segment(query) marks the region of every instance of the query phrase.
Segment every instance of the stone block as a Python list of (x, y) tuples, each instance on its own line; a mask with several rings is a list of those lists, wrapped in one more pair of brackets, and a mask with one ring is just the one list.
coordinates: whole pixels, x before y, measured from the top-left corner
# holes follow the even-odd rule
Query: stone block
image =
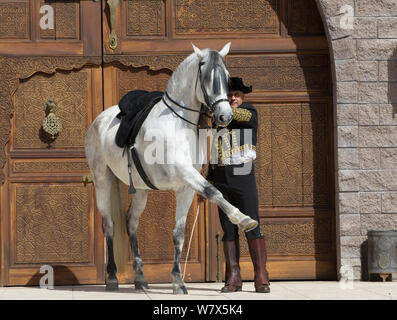
[(382, 213), (397, 213), (397, 192), (384, 192), (386, 193), (382, 193)]
[(359, 258), (345, 258), (341, 259), (341, 265), (344, 266), (360, 267), (361, 265), (361, 259)]
[(394, 107), (392, 104), (382, 104), (381, 103), (379, 113), (380, 111), (380, 125), (397, 125), (397, 103)]
[(338, 126), (338, 147), (357, 147), (358, 141), (358, 126)]
[(339, 191), (342, 192), (348, 192), (359, 191), (359, 171), (357, 170), (339, 170), (338, 175), (339, 187)]
[(360, 126), (358, 132), (358, 147), (397, 147), (397, 126)]
[(361, 18), (355, 17), (354, 20), (353, 38), (359, 38), (364, 39), (377, 38), (377, 18), (373, 17), (367, 17)]
[(383, 191), (397, 190), (397, 170), (363, 170), (359, 172), (357, 179), (359, 183), (359, 191), (367, 191), (371, 192), (378, 191), (378, 192)]
[(388, 85), (388, 103), (391, 103), (395, 105), (395, 109), (397, 106), (397, 82), (389, 82)]
[(341, 267), (339, 271), (340, 272), (344, 271), (345, 274), (348, 269), (349, 273), (353, 272), (353, 279), (351, 280), (360, 280), (361, 278), (361, 259), (359, 258), (348, 258), (344, 259), (341, 259)]
[(388, 103), (389, 99), (389, 88), (388, 83), (384, 82), (359, 82), (358, 87), (358, 103), (376, 103), (378, 104), (383, 103)]
[(357, 148), (339, 148), (338, 151), (338, 165), (339, 169), (343, 170), (344, 169), (360, 169), (359, 165), (358, 150)]
[(327, 23), (330, 36), (332, 40), (334, 40), (338, 39), (352, 35), (354, 28), (347, 28), (342, 24), (343, 20), (342, 20), (344, 16), (343, 15), (339, 15), (337, 16), (331, 17), (327, 19)]
[(397, 169), (397, 148), (384, 148), (380, 149), (380, 168), (383, 169)]
[[(394, 56), (395, 56), (395, 51), (397, 44), (397, 39), (365, 39), (361, 40), (357, 40), (357, 60), (387, 60)], [(397, 60), (397, 57), (393, 58)]]
[(353, 58), (348, 60), (336, 60), (335, 62), (336, 74), (337, 81), (353, 81), (357, 79), (357, 74), (356, 70), (357, 70), (356, 62)]
[(379, 18), (378, 21), (378, 38), (397, 38), (397, 17), (387, 17), (383, 18)]
[(390, 60), (386, 61), (379, 61), (379, 81), (386, 81), (384, 82), (393, 81), (397, 81), (397, 60)]
[(318, 2), (322, 9), (321, 11), (327, 16), (325, 17), (331, 17), (336, 16), (341, 14), (341, 8), (345, 5), (350, 5), (354, 10), (354, 0), (331, 0), (333, 1), (327, 0), (319, 0)]
[(345, 259), (350, 258), (360, 258), (361, 245), (367, 240), (367, 237), (361, 236), (341, 236), (341, 258)]
[(378, 67), (378, 62), (376, 61), (359, 61), (356, 63), (357, 69), (357, 79), (358, 81), (367, 82), (373, 82), (378, 81), (378, 72), (379, 74)]
[(332, 46), (334, 54), (334, 58), (335, 60), (339, 60), (354, 59), (356, 56), (356, 40), (350, 37), (345, 37), (347, 38), (336, 39), (332, 41)]
[(338, 103), (343, 103), (348, 104), (357, 102), (357, 86), (358, 88), (357, 82), (337, 82), (336, 88), (337, 92), (337, 99)]
[(359, 205), (360, 209), (359, 209), (361, 214), (366, 213), (370, 213), (374, 214), (377, 213), (381, 213), (381, 193), (375, 192), (360, 192), (359, 195)]
[(358, 110), (358, 105), (352, 104), (338, 104), (337, 107), (337, 123), (339, 126), (352, 125), (358, 125), (358, 118), (359, 114)]
[(365, 16), (369, 17), (390, 16), (397, 12), (397, 2), (394, 0), (360, 0), (355, 2), (356, 6), (355, 7), (355, 16)]
[(380, 149), (378, 148), (358, 148), (358, 156), (360, 168), (365, 170), (368, 169), (380, 169)]
[(359, 105), (359, 125), (379, 125), (379, 105), (375, 104), (362, 104), (364, 105)]
[(363, 236), (368, 234), (368, 231), (378, 231), (397, 230), (397, 214), (388, 214), (361, 214), (361, 233)]
[(343, 236), (359, 236), (361, 235), (360, 222), (360, 215), (358, 214), (344, 214), (346, 215), (342, 215), (339, 217), (340, 221), (340, 235)]
[(358, 214), (360, 209), (359, 195), (358, 192), (341, 192), (338, 194), (339, 198), (339, 212), (341, 215), (348, 214)]

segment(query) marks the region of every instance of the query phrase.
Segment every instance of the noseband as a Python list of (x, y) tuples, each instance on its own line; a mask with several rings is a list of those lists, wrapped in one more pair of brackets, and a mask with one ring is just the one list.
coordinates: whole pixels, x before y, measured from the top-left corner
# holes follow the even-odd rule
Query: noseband
[[(201, 62), (200, 61), (197, 75), (196, 80), (195, 89), (197, 86), (197, 82), (200, 77), (200, 83), (201, 89), (203, 93), (206, 104), (201, 106), (207, 108), (204, 112), (189, 108), (180, 104), (172, 99), (168, 94), (166, 90), (165, 95), (169, 101), (170, 101), (174, 104), (183, 109), (194, 112), (197, 112), (201, 114), (205, 114), (208, 117), (212, 117), (207, 114), (209, 113), (213, 113), (216, 105), (221, 102), (227, 102), (230, 100), (223, 98), (224, 99), (219, 99), (212, 103), (211, 103), (208, 95), (201, 78), (202, 73), (201, 70), (201, 66), (205, 63)], [(165, 101), (164, 96), (163, 96), (162, 100), (169, 109), (180, 118), (185, 121), (195, 126), (199, 126), (196, 124), (186, 119), (181, 116)]]

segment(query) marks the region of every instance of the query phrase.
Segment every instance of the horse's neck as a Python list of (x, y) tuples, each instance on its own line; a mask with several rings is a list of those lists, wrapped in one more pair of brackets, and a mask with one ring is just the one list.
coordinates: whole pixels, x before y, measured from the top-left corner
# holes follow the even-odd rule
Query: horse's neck
[[(195, 110), (200, 111), (201, 104), (196, 97), (196, 79), (198, 75), (198, 60), (194, 56), (190, 56), (175, 70), (167, 85), (167, 91), (170, 97), (181, 105)], [(198, 123), (199, 113), (183, 109), (172, 104), (173, 109), (184, 118), (194, 123)], [(183, 121), (185, 126), (192, 126), (185, 121)]]

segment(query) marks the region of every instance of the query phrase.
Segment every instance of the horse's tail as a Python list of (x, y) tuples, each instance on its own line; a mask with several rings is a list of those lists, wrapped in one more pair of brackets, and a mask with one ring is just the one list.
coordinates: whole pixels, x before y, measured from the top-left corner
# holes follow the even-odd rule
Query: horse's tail
[(116, 178), (112, 184), (111, 195), (112, 218), (113, 222), (114, 230), (113, 244), (115, 261), (117, 268), (118, 273), (124, 273), (128, 258), (128, 242), (129, 242), (127, 233), (126, 204), (126, 193), (125, 186), (120, 180)]

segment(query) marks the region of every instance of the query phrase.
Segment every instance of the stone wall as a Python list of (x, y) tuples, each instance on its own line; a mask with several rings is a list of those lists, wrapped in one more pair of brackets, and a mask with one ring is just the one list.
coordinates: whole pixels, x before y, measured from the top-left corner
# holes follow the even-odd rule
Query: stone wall
[[(333, 63), (335, 113), (336, 151), (336, 175), (337, 241), (338, 263), (339, 277), (343, 276), (343, 269), (353, 267), (355, 280), (367, 280), (367, 230), (397, 230), (397, 0), (316, 0), (327, 29)], [(346, 28), (346, 13), (341, 12), (341, 8), (348, 4), (354, 16), (353, 29)]]

